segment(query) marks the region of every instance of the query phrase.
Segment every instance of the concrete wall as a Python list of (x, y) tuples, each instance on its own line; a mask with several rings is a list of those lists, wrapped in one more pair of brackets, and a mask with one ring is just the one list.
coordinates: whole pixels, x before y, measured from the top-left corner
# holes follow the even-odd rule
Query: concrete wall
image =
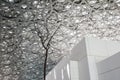
[(65, 56), (57, 65), (58, 66), (53, 67), (55, 68), (51, 70), (46, 77), (47, 80), (70, 80), (70, 61), (69, 56)]
[[(70, 60), (72, 60), (76, 61), (74, 60), (78, 61), (78, 66), (79, 70), (78, 68), (79, 72), (78, 75), (79, 73), (79, 80), (98, 80), (98, 76), (97, 71), (96, 63), (94, 55), (90, 55), (90, 52), (89, 54), (87, 50), (90, 50), (88, 48), (93, 45), (89, 44), (91, 43), (88, 44), (88, 42), (91, 42), (89, 41), (90, 37), (89, 39), (85, 38), (83, 39), (82, 39), (80, 43), (79, 43), (72, 49), (71, 53)], [(73, 80), (75, 80), (74, 78)]]
[(97, 63), (99, 78), (99, 80), (120, 80), (120, 53), (118, 53), (114, 55), (98, 63)]
[[(117, 74), (112, 77), (114, 77), (119, 78), (118, 73), (120, 72), (119, 65), (118, 65), (120, 57), (118, 57), (119, 55), (113, 57), (114, 54), (120, 51), (120, 44), (119, 42), (109, 41), (101, 40), (93, 38), (89, 38), (85, 37), (84, 39), (73, 48), (70, 55), (64, 57), (57, 65), (54, 69), (50, 71), (50, 72), (46, 77), (47, 80), (119, 80), (117, 79), (113, 79), (110, 75)], [(107, 58), (110, 57), (110, 59)], [(108, 77), (110, 76), (111, 78)]]
[[(95, 69), (96, 71), (96, 66), (94, 62), (95, 61), (91, 62), (93, 61), (91, 60), (95, 60), (91, 57), (84, 57), (83, 59), (79, 61), (79, 80), (97, 80), (97, 75)], [(91, 72), (92, 69), (92, 74)], [(89, 62), (88, 63), (88, 61), (89, 61)], [(94, 75), (94, 76), (93, 77), (93, 75)]]
[(87, 55), (91, 56), (95, 56), (96, 62), (102, 61), (103, 60), (119, 52), (120, 50), (120, 42), (113, 41), (103, 40), (98, 39), (94, 38), (86, 38), (88, 37), (85, 38), (86, 42)]
[(81, 43), (79, 43), (72, 49), (71, 54), (71, 60), (79, 60), (86, 56), (95, 56), (96, 62), (98, 62), (107, 58), (111, 56), (120, 51), (120, 42), (112, 41), (102, 40), (94, 38), (90, 38), (86, 37), (79, 42)]

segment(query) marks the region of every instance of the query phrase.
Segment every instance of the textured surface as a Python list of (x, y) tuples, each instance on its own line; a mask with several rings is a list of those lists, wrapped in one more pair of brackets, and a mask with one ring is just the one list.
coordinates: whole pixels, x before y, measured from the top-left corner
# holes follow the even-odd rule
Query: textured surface
[(84, 35), (97, 37), (97, 38), (113, 40), (119, 41), (120, 39), (120, 9), (119, 11), (120, 5), (120, 0), (0, 0), (0, 79), (3, 80), (41, 80), (42, 78), (43, 72), (44, 50), (41, 44), (40, 40), (36, 34), (36, 32), (34, 29), (35, 25), (38, 29), (40, 29), (43, 35), (46, 36), (46, 30), (44, 27), (47, 23), (47, 28), (49, 29), (50, 33), (51, 34), (57, 26), (60, 26), (60, 28), (54, 37), (54, 38), (51, 43), (51, 47), (49, 53), (48, 65), (49, 65), (47, 69), (48, 71), (60, 60), (62, 56), (66, 55), (72, 47), (74, 45), (78, 43), (78, 42)]

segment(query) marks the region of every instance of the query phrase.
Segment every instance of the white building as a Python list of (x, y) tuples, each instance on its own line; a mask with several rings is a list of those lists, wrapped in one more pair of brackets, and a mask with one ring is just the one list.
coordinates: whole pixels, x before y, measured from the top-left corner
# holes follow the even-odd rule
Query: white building
[(46, 77), (47, 80), (120, 80), (120, 43), (118, 42), (110, 41), (100, 40), (93, 38), (84, 38), (80, 43), (73, 48), (70, 55), (64, 57), (56, 66)]

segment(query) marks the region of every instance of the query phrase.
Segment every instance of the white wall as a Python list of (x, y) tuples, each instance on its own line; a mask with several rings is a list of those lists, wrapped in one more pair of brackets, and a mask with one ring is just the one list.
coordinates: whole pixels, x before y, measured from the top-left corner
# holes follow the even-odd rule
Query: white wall
[(73, 60), (80, 60), (86, 56), (87, 56), (86, 43), (85, 38), (84, 38), (75, 46), (74, 47), (71, 51), (70, 59)]
[(79, 61), (79, 80), (90, 80), (89, 69), (88, 65), (88, 61), (87, 57), (85, 57)]
[(113, 41), (103, 40), (98, 39), (94, 38), (87, 37), (83, 38), (76, 46), (75, 45), (71, 52), (71, 58), (70, 56), (71, 60), (79, 60), (86, 56), (95, 56), (96, 62), (98, 62), (107, 58), (111, 56), (120, 51), (120, 42)]
[(95, 56), (96, 62), (102, 61), (103, 60), (115, 54), (120, 51), (120, 42), (113, 41), (103, 40), (98, 39), (94, 38), (88, 38), (86, 37), (85, 39), (86, 43), (87, 55), (91, 56)]
[[(120, 78), (118, 75), (118, 72), (120, 75), (120, 63), (118, 62), (120, 58), (120, 55), (116, 55), (116, 57), (114, 54), (120, 51), (120, 43), (112, 41), (109, 41), (101, 40), (93, 38), (89, 38), (85, 37), (84, 39), (73, 48), (70, 55), (66, 56), (58, 63), (54, 69), (50, 71), (50, 72), (46, 77), (47, 80), (115, 80), (119, 80)], [(115, 56), (112, 56), (113, 55)], [(108, 58), (109, 57), (111, 58)], [(114, 79), (113, 78), (114, 76)]]
[(78, 61), (70, 61), (70, 69), (71, 79), (69, 80), (79, 80), (79, 76), (80, 78), (79, 73)]
[(118, 53), (102, 61), (97, 64), (98, 68), (99, 80), (120, 80), (120, 53)]
[(51, 70), (46, 77), (47, 80), (70, 80), (70, 63), (69, 56), (65, 56), (57, 65), (58, 66), (53, 67), (55, 68)]

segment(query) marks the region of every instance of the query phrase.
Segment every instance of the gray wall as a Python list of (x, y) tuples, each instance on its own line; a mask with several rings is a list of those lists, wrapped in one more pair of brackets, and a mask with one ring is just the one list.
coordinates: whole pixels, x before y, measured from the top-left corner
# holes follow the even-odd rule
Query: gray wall
[(120, 80), (120, 53), (118, 53), (102, 61), (97, 64), (98, 68), (99, 80)]

